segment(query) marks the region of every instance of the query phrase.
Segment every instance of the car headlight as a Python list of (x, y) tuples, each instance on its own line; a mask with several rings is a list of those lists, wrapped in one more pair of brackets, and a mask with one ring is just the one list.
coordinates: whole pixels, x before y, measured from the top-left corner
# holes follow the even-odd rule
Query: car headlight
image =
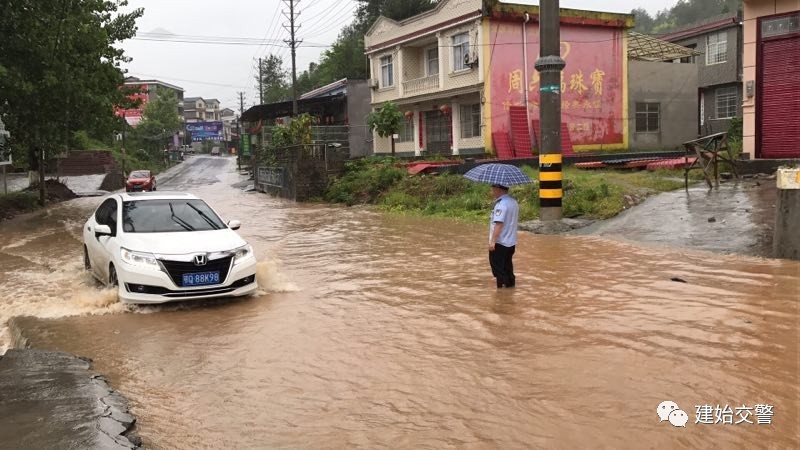
[(248, 244), (238, 248), (234, 250), (234, 264), (237, 264), (253, 256), (253, 250), (252, 246)]
[(125, 248), (121, 248), (121, 257), (124, 262), (136, 266), (150, 268), (158, 270), (160, 269), (158, 262), (154, 255), (151, 253), (132, 251)]

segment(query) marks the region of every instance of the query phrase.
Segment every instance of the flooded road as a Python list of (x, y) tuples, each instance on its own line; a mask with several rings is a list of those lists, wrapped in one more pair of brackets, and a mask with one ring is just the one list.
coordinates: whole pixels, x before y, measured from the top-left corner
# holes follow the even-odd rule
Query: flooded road
[[(0, 225), (0, 321), (13, 320), (35, 348), (64, 350), (94, 359), (94, 367), (129, 399), (146, 447), (171, 449), (308, 447), (543, 448), (683, 448), (706, 447), (797, 448), (800, 443), (800, 315), (798, 311), (800, 263), (730, 256), (659, 247), (644, 247), (597, 238), (521, 235), (515, 258), (517, 289), (495, 290), (485, 251), (486, 229), (447, 221), (385, 215), (368, 209), (292, 204), (230, 187), (241, 180), (230, 159), (195, 157), (160, 182), (162, 188), (186, 189), (204, 198), (224, 216), (244, 222), (240, 233), (253, 244), (262, 262), (259, 277), (263, 292), (249, 299), (140, 308), (119, 306), (113, 295), (99, 289), (82, 271), (79, 230), (99, 199), (79, 199), (35, 216)], [(738, 406), (773, 405), (772, 424), (695, 424), (697, 405)], [(676, 402), (691, 418), (685, 429), (658, 420), (656, 406), (667, 399)]]

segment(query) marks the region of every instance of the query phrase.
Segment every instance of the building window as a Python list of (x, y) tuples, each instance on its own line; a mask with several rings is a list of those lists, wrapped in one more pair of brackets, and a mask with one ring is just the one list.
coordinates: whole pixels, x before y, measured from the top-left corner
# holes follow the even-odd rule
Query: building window
[(465, 69), (468, 67), (465, 62), (465, 58), (469, 53), (469, 33), (465, 32), (452, 36), (453, 48), (453, 70), (457, 71)]
[(394, 85), (393, 78), (393, 68), (392, 55), (380, 57), (381, 69), (381, 87), (390, 87)]
[(470, 105), (460, 105), (460, 116), (461, 138), (469, 138), (481, 136), (481, 111), (480, 104), (474, 104)]
[[(696, 62), (696, 58), (693, 54), (692, 56), (685, 57), (680, 59), (681, 64), (682, 63), (694, 63)], [(689, 44), (684, 46), (692, 50), (696, 50), (697, 45), (695, 44)]]
[(738, 108), (738, 94), (736, 85), (729, 87), (724, 87), (716, 89), (716, 119), (727, 119), (736, 117)]
[(408, 142), (413, 141), (414, 137), (414, 131), (413, 116), (408, 118), (404, 118), (401, 122), (401, 126), (400, 128), (398, 142)]
[(439, 65), (438, 48), (431, 48), (426, 51), (426, 64), (427, 76), (437, 75), (439, 72)]
[(660, 131), (660, 103), (636, 103), (636, 132), (647, 133)]
[(706, 64), (709, 65), (727, 62), (727, 31), (725, 30), (707, 36)]

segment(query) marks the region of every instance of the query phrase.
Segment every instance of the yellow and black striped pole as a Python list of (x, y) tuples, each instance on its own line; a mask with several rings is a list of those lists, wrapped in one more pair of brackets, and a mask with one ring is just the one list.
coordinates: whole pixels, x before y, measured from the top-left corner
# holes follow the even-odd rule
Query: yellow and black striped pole
[(559, 0), (540, 1), (540, 56), (534, 66), (540, 74), (540, 153), (539, 158), (540, 172), (540, 219), (544, 221), (560, 220), (562, 216), (562, 163), (560, 130), (561, 126), (561, 73), (566, 63), (560, 56), (560, 18)]
[(562, 198), (563, 194), (562, 155), (557, 153), (551, 154), (541, 154), (539, 157), (539, 186), (540, 206), (541, 216), (542, 220), (557, 220), (561, 218)]

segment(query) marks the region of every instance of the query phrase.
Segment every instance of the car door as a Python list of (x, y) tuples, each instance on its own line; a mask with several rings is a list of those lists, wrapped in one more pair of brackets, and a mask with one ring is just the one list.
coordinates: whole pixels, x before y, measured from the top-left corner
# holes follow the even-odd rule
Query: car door
[(89, 240), (92, 244), (92, 253), (90, 253), (92, 261), (92, 265), (96, 275), (103, 280), (108, 280), (108, 270), (109, 264), (112, 260), (112, 250), (115, 243), (117, 232), (118, 214), (119, 210), (117, 200), (113, 198), (109, 198), (98, 209), (95, 215), (95, 224), (108, 225), (112, 232), (112, 236), (104, 235), (98, 236), (94, 234), (94, 230), (88, 230), (91, 234)]
[(117, 261), (113, 258), (119, 247), (117, 243), (118, 235), (118, 228), (120, 208), (116, 199), (111, 199), (108, 212), (104, 217), (106, 226), (107, 224), (113, 233), (109, 236), (100, 236), (98, 241), (101, 248), (101, 259), (103, 263), (103, 267), (104, 280), (108, 280), (109, 270), (109, 263)]
[(94, 213), (86, 223), (84, 233), (84, 241), (91, 264), (92, 270), (97, 277), (102, 277), (102, 271), (97, 269), (101, 266), (100, 261), (101, 246), (98, 238), (95, 234), (95, 227), (105, 221), (104, 217), (109, 210), (112, 199), (107, 199), (98, 207)]

